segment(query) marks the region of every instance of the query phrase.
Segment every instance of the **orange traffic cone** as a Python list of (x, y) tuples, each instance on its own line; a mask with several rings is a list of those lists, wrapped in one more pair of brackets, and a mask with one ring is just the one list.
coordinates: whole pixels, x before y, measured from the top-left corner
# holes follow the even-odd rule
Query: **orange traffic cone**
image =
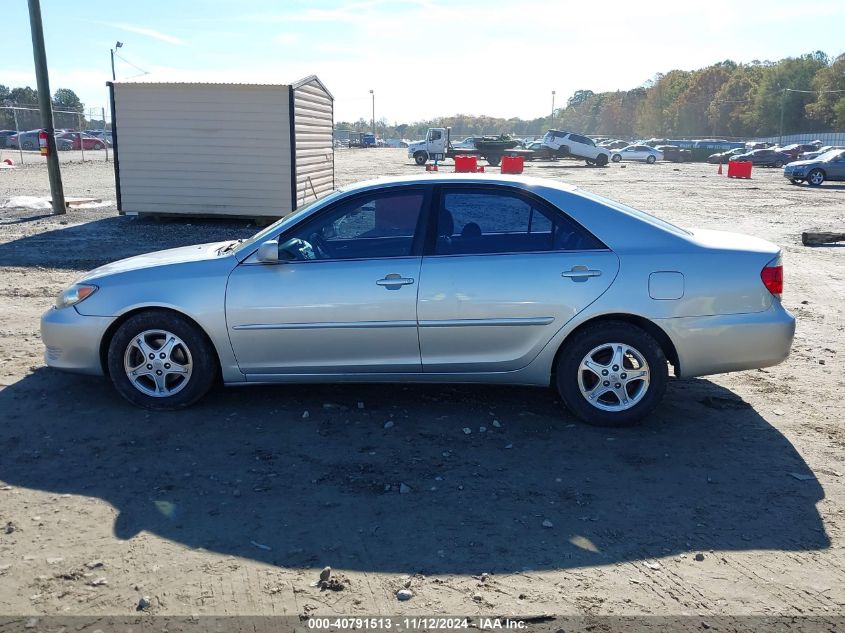
[(723, 173), (722, 163), (720, 161), (717, 173), (717, 175), (722, 175)]

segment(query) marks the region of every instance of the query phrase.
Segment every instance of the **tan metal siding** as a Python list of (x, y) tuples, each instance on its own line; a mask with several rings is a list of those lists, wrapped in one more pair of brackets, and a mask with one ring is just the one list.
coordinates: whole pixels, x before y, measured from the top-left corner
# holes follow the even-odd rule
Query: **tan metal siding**
[(117, 84), (114, 88), (120, 174), (121, 210), (126, 213), (159, 213), (209, 215), (282, 216), (292, 211), (289, 86), (175, 84)]
[(333, 99), (315, 79), (294, 88), (294, 122), (297, 206), (312, 201), (315, 197), (320, 198), (334, 190), (333, 113)]

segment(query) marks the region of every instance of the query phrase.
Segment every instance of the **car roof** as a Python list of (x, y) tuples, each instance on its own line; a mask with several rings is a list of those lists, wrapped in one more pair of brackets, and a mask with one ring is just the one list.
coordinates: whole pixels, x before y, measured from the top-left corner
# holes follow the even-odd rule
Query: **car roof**
[(523, 176), (481, 173), (477, 174), (424, 172), (419, 176), (403, 176), (383, 177), (359, 182), (338, 188), (343, 192), (351, 192), (376, 187), (383, 187), (399, 185), (422, 185), (436, 183), (485, 184), (496, 184), (508, 186), (517, 186), (523, 188), (540, 187), (549, 188), (571, 193), (577, 190), (576, 186), (559, 181), (542, 178)]

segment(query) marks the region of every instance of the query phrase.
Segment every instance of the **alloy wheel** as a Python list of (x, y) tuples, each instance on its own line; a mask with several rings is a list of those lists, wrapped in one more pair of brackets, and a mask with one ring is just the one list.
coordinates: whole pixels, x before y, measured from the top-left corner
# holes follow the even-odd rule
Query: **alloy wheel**
[(650, 370), (643, 354), (630, 345), (615, 342), (599, 345), (586, 354), (579, 365), (578, 374), (578, 385), (582, 395), (592, 406), (605, 411), (617, 412), (628, 410), (642, 400), (648, 390), (650, 382)]
[(134, 336), (127, 346), (124, 356), (124, 370), (130, 382), (137, 390), (146, 395), (161, 398), (172, 396), (184, 389), (189, 383), (193, 369), (192, 355), (184, 341), (171, 332), (164, 330), (146, 330)]

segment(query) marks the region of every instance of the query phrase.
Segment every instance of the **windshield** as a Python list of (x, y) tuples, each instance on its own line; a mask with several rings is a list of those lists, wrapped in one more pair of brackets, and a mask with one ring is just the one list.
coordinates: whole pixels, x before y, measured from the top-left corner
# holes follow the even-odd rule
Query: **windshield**
[(344, 190), (337, 190), (319, 200), (314, 200), (280, 219), (257, 233), (238, 246), (238, 251), (247, 249), (254, 245), (262, 242), (270, 237), (284, 225), (295, 221), (306, 212), (316, 205), (329, 202), (340, 196)]
[(835, 159), (839, 156), (845, 155), (845, 151), (839, 149), (831, 150), (819, 155), (815, 160), (822, 161), (831, 161)]

